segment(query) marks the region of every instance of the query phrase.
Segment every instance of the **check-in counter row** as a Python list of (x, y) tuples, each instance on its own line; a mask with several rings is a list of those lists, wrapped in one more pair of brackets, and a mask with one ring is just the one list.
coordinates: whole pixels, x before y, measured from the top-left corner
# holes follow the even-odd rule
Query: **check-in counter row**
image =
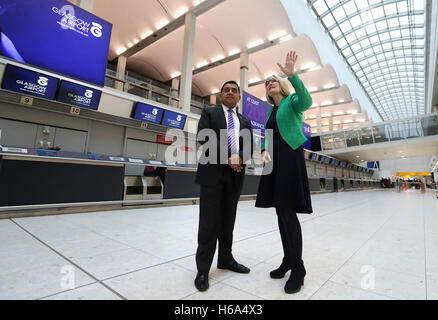
[(346, 178), (327, 177), (309, 176), (309, 187), (312, 192), (336, 192), (350, 190), (356, 190), (374, 188), (380, 188), (380, 183), (376, 180), (370, 180)]
[[(49, 151), (26, 149), (26, 151), (3, 147), (0, 156), (0, 208), (19, 206), (111, 202), (122, 205), (148, 200), (153, 201), (179, 199), (190, 199), (199, 198), (200, 188), (195, 182), (196, 166), (181, 165), (141, 159), (136, 159), (98, 155), (67, 153), (58, 152), (54, 154)], [(365, 188), (378, 186), (378, 182), (353, 179), (341, 179), (326, 177), (308, 177), (311, 191), (318, 192), (322, 191), (333, 192), (344, 190)], [(251, 171), (247, 171), (242, 191), (242, 197), (256, 195), (261, 175)]]

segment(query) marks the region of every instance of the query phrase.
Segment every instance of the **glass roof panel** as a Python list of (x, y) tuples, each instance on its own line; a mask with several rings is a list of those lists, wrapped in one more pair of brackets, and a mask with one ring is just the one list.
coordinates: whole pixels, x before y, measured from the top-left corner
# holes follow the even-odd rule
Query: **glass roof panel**
[(409, 115), (416, 115), (424, 112), (424, 89), (425, 77), (424, 70), (425, 56), (424, 43), (425, 31), (424, 21), (425, 17), (423, 0), (305, 0), (313, 9), (318, 18), (324, 25), (340, 51), (360, 82), (384, 121), (392, 120)]

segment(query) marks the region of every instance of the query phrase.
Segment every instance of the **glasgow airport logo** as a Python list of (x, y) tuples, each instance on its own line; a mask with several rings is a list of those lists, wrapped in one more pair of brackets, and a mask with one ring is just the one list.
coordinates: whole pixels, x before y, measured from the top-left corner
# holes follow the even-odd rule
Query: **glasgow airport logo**
[(40, 76), (36, 83), (31, 82), (22, 80), (17, 78), (16, 83), (20, 86), (20, 90), (26, 92), (35, 94), (43, 96), (45, 95), (47, 88), (49, 79), (45, 77)]
[(80, 18), (75, 16), (75, 8), (71, 5), (64, 5), (60, 9), (56, 7), (52, 7), (52, 12), (60, 16), (61, 20), (56, 22), (61, 26), (62, 29), (67, 30), (71, 30), (76, 32), (84, 36), (88, 37), (90, 32), (94, 37), (98, 38), (102, 37), (103, 31), (102, 33), (103, 26), (98, 23), (94, 22), (89, 23)]
[(37, 81), (39, 85), (43, 86), (47, 86), (48, 85), (48, 81), (49, 79), (45, 77), (42, 77), (40, 76), (38, 81)]
[(86, 90), (84, 95), (86, 96), (84, 97), (91, 98), (93, 97), (93, 91), (91, 90)]

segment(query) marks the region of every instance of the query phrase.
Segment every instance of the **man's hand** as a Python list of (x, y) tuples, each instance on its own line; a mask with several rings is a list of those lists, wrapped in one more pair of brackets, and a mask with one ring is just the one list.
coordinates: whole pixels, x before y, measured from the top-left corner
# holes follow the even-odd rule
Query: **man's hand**
[(237, 154), (233, 154), (228, 160), (228, 164), (231, 166), (234, 171), (239, 172), (243, 169), (242, 164), (242, 158)]

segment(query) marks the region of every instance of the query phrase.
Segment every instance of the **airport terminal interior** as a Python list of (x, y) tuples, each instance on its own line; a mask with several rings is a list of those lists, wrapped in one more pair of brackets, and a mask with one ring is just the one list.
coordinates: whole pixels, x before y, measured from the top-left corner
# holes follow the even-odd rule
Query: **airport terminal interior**
[[(44, 0), (0, 0), (0, 300), (438, 300), (438, 86), (438, 0), (421, 0)], [(253, 152), (242, 173), (244, 179), (237, 207), (231, 252), (235, 260), (252, 270), (245, 274), (217, 267), (218, 247), (211, 265), (208, 290), (199, 290), (194, 281), (198, 274), (196, 261), (202, 189), (195, 179), (205, 146), (199, 143), (198, 125), (206, 110), (223, 107), (223, 84), (232, 79), (241, 88), (237, 112), (251, 122)], [(269, 274), (281, 264), (284, 255), (276, 209), (255, 207), (265, 166), (261, 160), (270, 105), (266, 91), (273, 76), (284, 79), (292, 95), (300, 95), (293, 82), (300, 78), (313, 102), (302, 114), (303, 153), (313, 213), (297, 215), (302, 229), (302, 259), (306, 268), (305, 280), (299, 291), (288, 295), (284, 288), (291, 270), (281, 279), (272, 279)], [(281, 68), (289, 51), (297, 54), (293, 80)]]

